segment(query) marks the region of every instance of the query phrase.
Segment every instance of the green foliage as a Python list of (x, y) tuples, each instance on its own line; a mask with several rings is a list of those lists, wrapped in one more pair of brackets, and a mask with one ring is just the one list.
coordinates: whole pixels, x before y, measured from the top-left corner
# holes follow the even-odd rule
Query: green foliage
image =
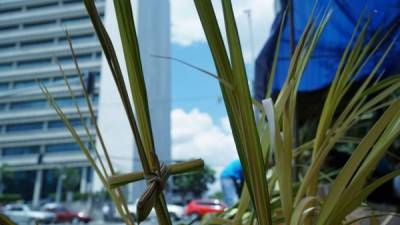
[(217, 191), (209, 195), (209, 197), (215, 199), (224, 200), (224, 195), (222, 191)]
[(215, 181), (215, 171), (210, 168), (211, 167), (205, 166), (202, 170), (173, 177), (173, 181), (174, 189), (175, 190), (182, 194), (181, 195), (183, 200), (186, 200), (185, 196), (189, 193), (191, 193), (197, 198), (201, 197), (207, 190), (208, 192), (208, 185), (214, 183)]
[(13, 172), (8, 170), (7, 167), (9, 167), (5, 164), (2, 164), (0, 167), (0, 193), (2, 193), (6, 187), (6, 180), (12, 180), (14, 176), (14, 174)]
[(16, 193), (6, 193), (8, 194), (4, 194), (0, 195), (0, 204), (3, 205), (10, 203), (15, 202), (22, 199), (22, 196), (20, 194)]
[(57, 176), (61, 176), (64, 175), (65, 177), (63, 180), (63, 191), (67, 191), (66, 192), (70, 191), (74, 191), (78, 188), (80, 181), (80, 173), (78, 169), (76, 168), (65, 167), (58, 170), (57, 170), (56, 174)]
[(225, 46), (220, 29), (210, 0), (194, 0), (214, 61), (218, 77), (231, 85), (229, 87), (220, 81), (220, 85), (231, 127), (236, 147), (243, 169), (245, 180), (249, 188), (250, 196), (256, 212), (257, 218), (260, 224), (267, 225), (272, 224), (271, 213), (269, 202), (268, 184), (265, 175), (266, 168), (263, 159), (261, 145), (252, 108), (252, 101), (250, 93), (237, 29), (234, 17), (232, 6), (230, 1), (222, 1), (227, 39), (228, 39), (228, 52)]

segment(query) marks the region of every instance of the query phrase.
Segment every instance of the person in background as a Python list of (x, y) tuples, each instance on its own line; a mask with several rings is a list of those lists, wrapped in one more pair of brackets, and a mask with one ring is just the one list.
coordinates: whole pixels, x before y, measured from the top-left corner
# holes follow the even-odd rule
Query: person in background
[(222, 189), (222, 191), (224, 195), (224, 200), (228, 207), (232, 207), (238, 200), (240, 195), (242, 185), (244, 180), (242, 168), (240, 162), (240, 160), (234, 160), (225, 167), (221, 174), (220, 178)]

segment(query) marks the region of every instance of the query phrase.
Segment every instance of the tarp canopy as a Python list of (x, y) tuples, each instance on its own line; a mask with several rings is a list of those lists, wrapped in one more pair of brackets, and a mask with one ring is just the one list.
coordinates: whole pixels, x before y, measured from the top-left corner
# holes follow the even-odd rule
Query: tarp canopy
[[(365, 1), (343, 0), (320, 0), (316, 3), (312, 0), (292, 0), (293, 4), (293, 20), (294, 30), (293, 34), (294, 45), (298, 42), (314, 6), (316, 15), (323, 13), (327, 7), (333, 10), (333, 14), (314, 51), (312, 57), (307, 66), (299, 87), (299, 92), (312, 92), (326, 87), (331, 83), (343, 52), (351, 38), (357, 22), (361, 16), (363, 24), (370, 18), (371, 20), (367, 34), (367, 42), (375, 32), (379, 30), (383, 35), (394, 25), (394, 29), (387, 41), (368, 62), (365, 67), (357, 77), (357, 79), (365, 78), (381, 57), (390, 42), (394, 40), (399, 33), (400, 11), (400, 0), (369, 0)], [(287, 8), (288, 0), (281, 0), (281, 11), (278, 12), (272, 27), (271, 35), (264, 46), (256, 61), (254, 85), (254, 97), (259, 100), (264, 98), (273, 60), (277, 38), (281, 21), (283, 16), (283, 11)], [(285, 20), (284, 30), (282, 36), (276, 73), (273, 85), (273, 91), (275, 92), (280, 90), (286, 78), (290, 62), (291, 50), (290, 24), (288, 16)], [(398, 37), (393, 49), (388, 56), (380, 70), (385, 72), (385, 75), (392, 75), (400, 72), (399, 65), (400, 41)], [(315, 17), (316, 22), (321, 18)]]

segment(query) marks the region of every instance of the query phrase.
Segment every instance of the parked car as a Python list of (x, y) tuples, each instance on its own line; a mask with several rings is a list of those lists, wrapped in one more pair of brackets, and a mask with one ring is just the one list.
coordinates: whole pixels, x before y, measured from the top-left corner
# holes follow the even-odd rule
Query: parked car
[(174, 204), (167, 204), (167, 208), (169, 212), (172, 219), (172, 220), (176, 220), (174, 221), (181, 219), (184, 215), (184, 211), (185, 211), (183, 206), (178, 205)]
[(51, 212), (56, 214), (56, 222), (59, 223), (64, 223), (66, 222), (75, 224), (81, 222), (85, 223), (89, 223), (91, 220), (90, 216), (89, 216), (83, 212), (75, 212), (68, 209), (68, 208), (61, 204), (53, 203), (46, 203), (46, 204), (42, 206), (42, 210), (47, 212)]
[[(184, 207), (178, 205), (172, 204), (167, 204), (167, 208), (169, 212), (171, 219), (174, 221), (178, 220), (183, 216), (184, 212)], [(128, 207), (129, 212), (134, 216), (136, 215), (137, 203), (133, 203), (135, 204), (129, 204)], [(154, 207), (150, 213), (149, 217), (155, 217), (156, 215)]]
[[(110, 204), (105, 204), (102, 209), (103, 213), (103, 217), (105, 221), (110, 221), (117, 220), (119, 217), (118, 213), (113, 205), (114, 204), (108, 203)], [(178, 205), (172, 204), (167, 204), (167, 207), (171, 217), (171, 219), (175, 221), (181, 219), (184, 214), (184, 207)], [(128, 204), (128, 209), (129, 211), (132, 215), (134, 218), (136, 215), (136, 211), (137, 203), (133, 203), (135, 204)], [(155, 217), (156, 215), (154, 208), (150, 213), (149, 217)]]
[(24, 204), (9, 204), (4, 207), (3, 211), (5, 215), (18, 224), (22, 224), (35, 225), (36, 223), (45, 224), (49, 224), (55, 222), (56, 216), (54, 213), (48, 212), (35, 211), (31, 209), (28, 205)]
[(195, 199), (191, 201), (190, 201), (188, 205), (186, 206), (186, 210), (185, 215), (193, 217), (197, 217), (199, 218), (209, 213), (222, 213), (225, 209), (226, 208), (225, 204), (221, 201), (217, 199)]

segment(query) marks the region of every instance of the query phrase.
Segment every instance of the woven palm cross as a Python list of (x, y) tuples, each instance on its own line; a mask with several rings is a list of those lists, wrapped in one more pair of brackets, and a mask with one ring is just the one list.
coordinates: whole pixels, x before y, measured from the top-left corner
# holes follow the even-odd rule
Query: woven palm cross
[(155, 204), (156, 197), (164, 190), (168, 177), (172, 175), (177, 175), (204, 168), (204, 164), (203, 160), (199, 159), (174, 164), (168, 166), (164, 163), (160, 163), (156, 154), (153, 153), (154, 159), (157, 163), (157, 169), (153, 172), (146, 176), (144, 172), (133, 172), (120, 175), (116, 175), (112, 176), (108, 179), (108, 187), (112, 189), (120, 187), (130, 183), (136, 182), (145, 179), (147, 182), (147, 186), (145, 190), (139, 199), (137, 206), (137, 210), (136, 219), (139, 221), (143, 221), (148, 216)]

